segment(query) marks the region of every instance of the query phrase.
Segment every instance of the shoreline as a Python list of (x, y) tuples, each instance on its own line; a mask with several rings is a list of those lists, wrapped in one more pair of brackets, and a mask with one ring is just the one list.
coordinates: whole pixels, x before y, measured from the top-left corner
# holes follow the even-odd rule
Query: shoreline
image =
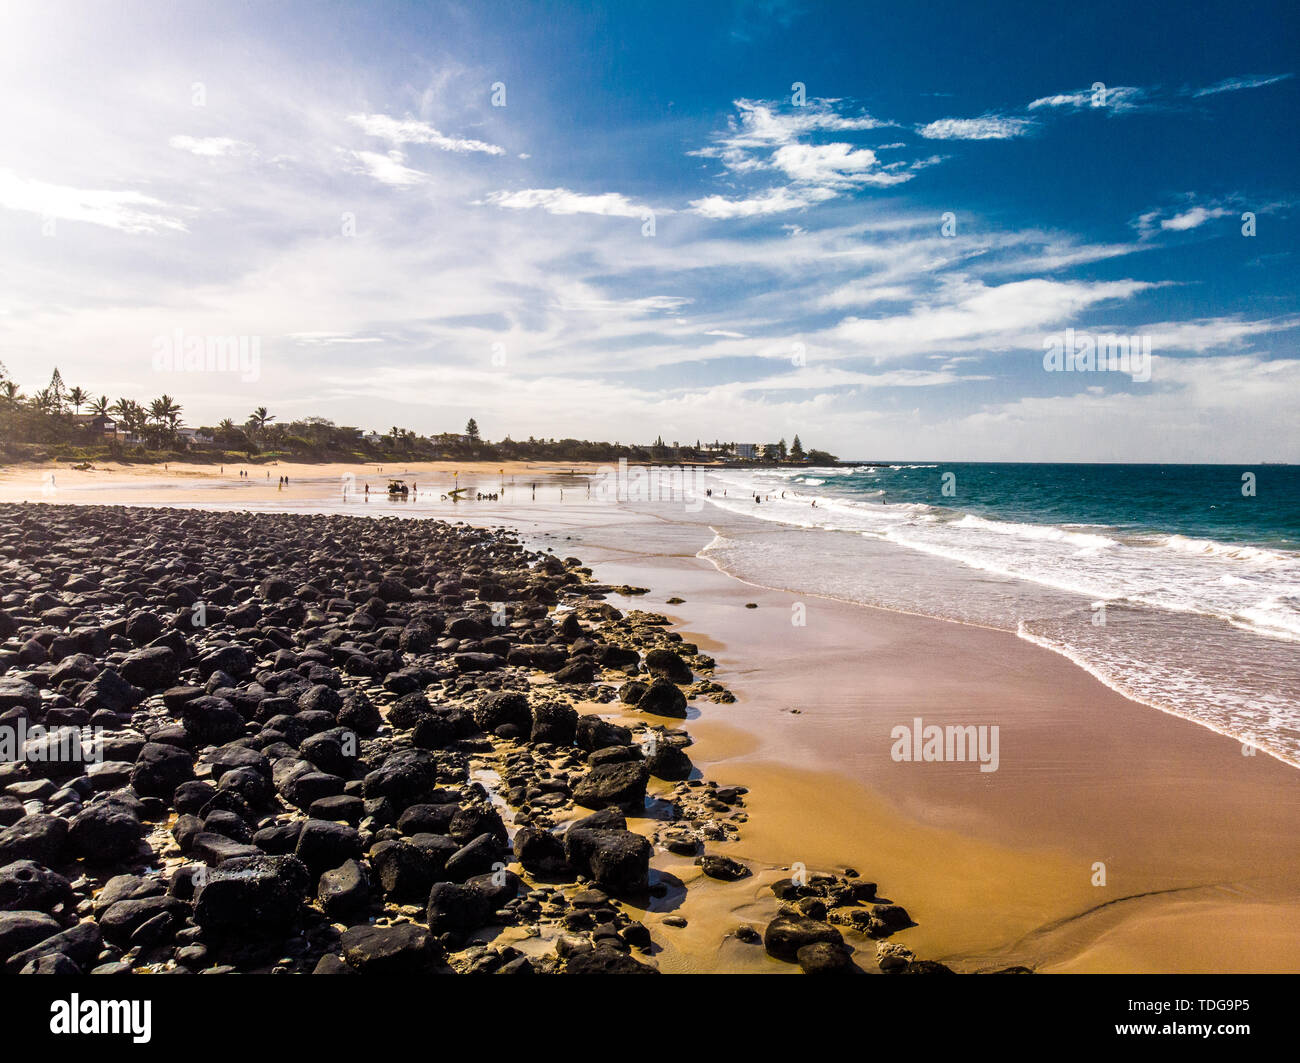
[[(702, 565), (717, 578), (705, 596), (757, 600), (764, 594), (785, 605), (800, 596), (743, 582), (687, 549), (648, 560), (643, 553), (614, 548), (594, 568), (612, 578), (676, 588), (687, 604), (664, 607), (693, 638), (707, 630), (723, 675), (743, 706), (755, 702), (770, 710), (762, 720), (736, 724), (748, 741), (767, 739), (767, 752), (731, 755), (725, 736), (710, 771), (724, 778), (730, 761), (750, 771), (754, 827), (740, 844), (803, 801), (819, 809), (791, 831), (827, 833), (826, 802), (808, 794), (841, 779), (835, 800), (860, 809), (819, 857), (826, 863), (861, 863), (872, 830), (884, 830), (899, 854), (887, 877), (926, 903), (911, 934), (922, 952), (964, 970), (1027, 962), (1043, 970), (1164, 971), (1295, 970), (1300, 949), (1300, 861), (1271, 853), (1277, 842), (1300, 830), (1300, 783), (1289, 764), (1273, 758), (1240, 756), (1237, 743), (1195, 723), (1128, 699), (1060, 655), (1003, 631), (825, 598), (843, 630), (872, 617), (875, 630), (906, 628), (909, 636), (955, 647), (977, 641), (985, 653), (1034, 662), (1016, 675), (986, 679), (985, 717), (1000, 720), (1000, 701), (1025, 697), (1026, 673), (1035, 675), (1035, 702), (1020, 713), (1045, 769), (1068, 767), (1061, 814), (1042, 816), (1061, 795), (1032, 776), (990, 817), (988, 794), (960, 786), (922, 786), (900, 796), (896, 774), (870, 788), (848, 770), (830, 768), (859, 707), (843, 713), (812, 765), (790, 766), (799, 738), (788, 728), (771, 728), (772, 706), (797, 680), (772, 691), (772, 673), (793, 664), (774, 639), (756, 643), (745, 625), (712, 606), (695, 613), (680, 567)], [(927, 844), (962, 852), (965, 864), (987, 887), (956, 906), (924, 866)], [(855, 682), (851, 665), (862, 647), (842, 643), (802, 670), (823, 688)], [(1210, 936), (1192, 917), (1174, 916), (1186, 902), (1182, 894), (1142, 898), (1149, 890), (1201, 888), (1211, 897), (1191, 900), (1222, 929)], [(997, 934), (970, 934), (969, 920), (996, 914), (999, 905), (1018, 912)], [(1092, 862), (1120, 863), (1125, 888), (1091, 886)], [(712, 709), (694, 726), (702, 749), (708, 749), (711, 723), (740, 706)], [(558, 535), (584, 547), (601, 536), (571, 521)], [(1058, 700), (1070, 706), (1059, 735), (1044, 719)], [(931, 672), (920, 668), (908, 697), (935, 686)], [(1123, 951), (1154, 927), (1162, 928), (1138, 955)], [(1093, 825), (1073, 846), (1084, 851), (1070, 857), (1068, 837), (1089, 820)], [(966, 693), (957, 689), (938, 699), (951, 710)], [(1133, 751), (1145, 748), (1162, 761), (1158, 770)], [(921, 837), (937, 818), (951, 833)], [(785, 795), (773, 810), (760, 807), (771, 792)], [(1089, 718), (1100, 707), (1113, 731)], [(1120, 928), (1095, 929), (1121, 912)], [(1025, 818), (1039, 820), (1031, 831), (1016, 828)], [(813, 770), (809, 782), (799, 786), (799, 770)], [(966, 815), (942, 815), (965, 802)], [(1242, 946), (1258, 930), (1265, 940)], [(1129, 809), (1151, 809), (1135, 820)], [(1134, 733), (1125, 751), (1125, 728)], [(1142, 860), (1146, 846), (1158, 854)]]
[[(920, 924), (900, 939), (921, 954), (969, 971), (1023, 962), (1042, 970), (1295, 970), (1300, 950), (1300, 870), (1295, 859), (1269, 851), (1300, 828), (1295, 769), (1274, 758), (1242, 758), (1232, 742), (1200, 725), (1123, 697), (1068, 659), (1008, 632), (825, 598), (802, 655), (791, 651), (788, 627), (756, 633), (753, 620), (804, 596), (743, 582), (699, 555), (701, 522), (641, 511), (558, 502), (555, 490), (530, 509), (508, 500), (451, 514), (485, 526), (511, 526), (527, 540), (579, 555), (603, 581), (652, 587), (649, 600), (718, 663), (718, 676), (738, 695), (737, 705), (705, 707), (687, 723), (703, 768), (723, 785), (744, 784), (751, 813), (735, 853), (765, 870), (740, 889), (708, 883), (686, 928), (674, 929), (661, 967), (693, 971), (717, 952), (722, 924), (776, 903), (756, 893), (757, 882), (790, 860), (781, 838), (811, 839), (808, 867), (859, 867), (898, 894)], [(865, 720), (879, 726), (881, 705), (862, 704), (861, 690), (874, 684), (892, 692), (885, 724), (908, 720), (912, 705), (974, 723), (996, 719), (1037, 763), (1004, 766), (978, 789), (931, 766), (892, 764), (860, 740)], [(957, 683), (926, 666), (925, 653), (970, 662), (970, 684)], [(781, 705), (805, 698), (801, 685), (814, 684), (832, 711), (790, 716)], [(1113, 884), (1101, 891), (1087, 880), (1094, 862), (1106, 862)], [(1006, 675), (980, 674), (981, 660), (993, 657), (1016, 663)], [(892, 657), (864, 656), (864, 645), (894, 646)], [(929, 862), (938, 851), (957, 873), (949, 878)], [(728, 962), (744, 963), (747, 950), (727, 944)]]

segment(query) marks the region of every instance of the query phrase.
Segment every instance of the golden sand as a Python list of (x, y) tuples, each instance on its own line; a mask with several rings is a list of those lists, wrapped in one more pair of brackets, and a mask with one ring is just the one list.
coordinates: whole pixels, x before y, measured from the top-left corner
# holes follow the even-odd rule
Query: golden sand
[[(812, 871), (855, 868), (920, 924), (893, 938), (922, 956), (968, 971), (1023, 963), (1044, 971), (1296, 971), (1300, 962), (1300, 772), (1267, 756), (1244, 756), (1239, 744), (1189, 722), (1130, 702), (1064, 659), (1011, 634), (746, 585), (696, 557), (702, 525), (676, 525), (671, 515), (586, 505), (567, 465), (455, 463), (435, 466), (272, 466), (270, 488), (201, 466), (132, 466), (78, 473), (57, 467), (58, 501), (158, 504), (218, 501), (226, 505), (320, 503), (347, 472), (370, 477), (373, 492), (389, 474), (428, 484), (431, 495), (454, 483), (508, 483), (499, 503), (440, 508), (435, 496), (429, 514), (514, 527), (582, 557), (602, 582), (653, 587), (653, 593), (614, 604), (664, 612), (718, 664), (716, 677), (738, 696), (735, 705), (692, 704), (690, 756), (710, 780), (750, 788), (741, 839), (718, 849), (749, 864), (755, 875), (733, 884), (707, 880), (689, 859), (661, 852), (653, 865), (691, 888), (683, 898), (678, 888), (648, 913), (662, 970), (792, 971), (733, 935), (742, 921), (760, 930), (777, 907), (768, 886), (798, 861)], [(898, 763), (891, 758), (890, 729), (918, 718), (943, 725), (998, 725), (1001, 737), (999, 770), (982, 774), (974, 764)], [(41, 469), (0, 469), (0, 499), (42, 501)], [(654, 532), (654, 548), (626, 532), (639, 521)], [(808, 612), (805, 627), (791, 626), (791, 605), (800, 600)], [(874, 970), (872, 944), (857, 940), (861, 965)], [(687, 918), (684, 929), (661, 925), (669, 913)], [(276, 476), (291, 478), (288, 494), (275, 490)], [(618, 717), (618, 705), (591, 708)], [(528, 484), (545, 483), (535, 500)]]

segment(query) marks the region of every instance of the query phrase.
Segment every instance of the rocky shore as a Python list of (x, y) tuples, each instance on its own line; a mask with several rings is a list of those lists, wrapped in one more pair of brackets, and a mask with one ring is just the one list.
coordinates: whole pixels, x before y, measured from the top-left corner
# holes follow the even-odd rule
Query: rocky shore
[[(510, 533), (436, 521), (47, 505), (0, 505), (0, 964), (7, 973), (248, 972), (656, 973), (651, 930), (634, 916), (671, 892), (650, 864), (656, 848), (694, 858), (707, 878), (736, 882), (752, 872), (720, 850), (745, 824), (744, 789), (708, 783), (690, 761), (687, 699), (733, 700), (711, 677), (712, 663), (655, 614), (615, 608), (578, 560), (526, 550)], [(811, 973), (854, 972), (865, 942), (877, 942), (874, 966), (895, 973), (947, 971), (886, 940), (913, 921), (856, 875), (796, 872), (772, 886), (778, 906), (764, 933), (743, 926), (736, 935)], [(627, 727), (602, 716), (599, 706), (615, 708)]]

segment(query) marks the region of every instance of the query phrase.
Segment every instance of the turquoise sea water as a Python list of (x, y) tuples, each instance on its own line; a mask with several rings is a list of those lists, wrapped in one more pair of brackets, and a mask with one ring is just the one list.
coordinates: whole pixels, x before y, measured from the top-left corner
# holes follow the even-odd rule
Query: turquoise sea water
[(1300, 766), (1300, 466), (1226, 466), (899, 463), (885, 467), (725, 470), (714, 473), (714, 506), (771, 522), (773, 535), (715, 539), (705, 555), (742, 578), (887, 607), (1004, 628), (1065, 655), (1130, 697), (1248, 742)]

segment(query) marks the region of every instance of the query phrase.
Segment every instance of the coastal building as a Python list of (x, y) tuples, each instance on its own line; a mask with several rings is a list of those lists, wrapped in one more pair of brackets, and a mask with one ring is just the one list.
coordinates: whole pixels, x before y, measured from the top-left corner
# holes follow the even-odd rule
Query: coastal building
[(117, 435), (117, 424), (114, 418), (101, 414), (78, 414), (72, 416), (73, 424), (80, 430), (93, 437), (112, 438)]
[(757, 452), (758, 448), (758, 444), (748, 443), (735, 443), (735, 452), (738, 459), (745, 460), (755, 460), (758, 456)]
[(214, 436), (197, 428), (181, 427), (176, 429), (176, 436), (181, 443), (188, 448), (211, 446), (214, 442)]

